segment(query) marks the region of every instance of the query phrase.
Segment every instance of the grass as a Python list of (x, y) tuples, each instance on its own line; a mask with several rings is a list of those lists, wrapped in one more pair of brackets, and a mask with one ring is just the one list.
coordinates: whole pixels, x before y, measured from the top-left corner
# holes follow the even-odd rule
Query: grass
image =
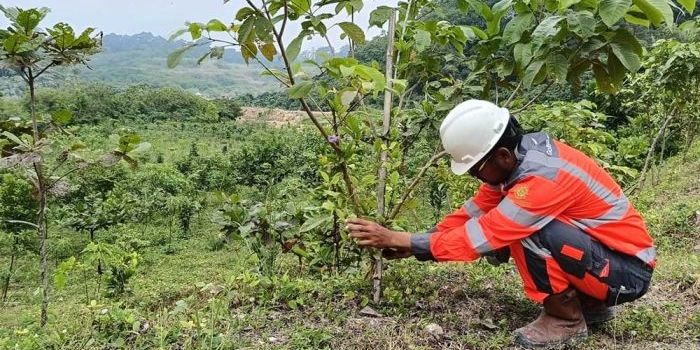
[[(53, 292), (49, 327), (43, 330), (35, 326), (39, 313), (40, 295), (35, 293), (38, 278), (37, 257), (30, 253), (20, 260), (21, 275), (11, 289), (11, 302), (0, 310), (0, 349), (429, 349), (496, 349), (513, 348), (511, 331), (530, 322), (539, 312), (538, 306), (524, 298), (518, 273), (512, 264), (494, 267), (482, 262), (470, 264), (429, 264), (411, 260), (389, 262), (384, 279), (384, 299), (379, 305), (369, 301), (370, 283), (365, 279), (366, 265), (340, 276), (301, 271), (293, 254), (280, 255), (275, 263), (273, 276), (264, 276), (258, 273), (247, 248), (233, 244), (214, 248), (210, 241), (216, 230), (206, 213), (194, 221), (190, 235), (176, 234), (177, 239), (165, 244), (168, 226), (132, 224), (100, 234), (107, 240), (134, 238), (149, 243), (138, 250), (142, 258), (137, 275), (130, 281), (131, 293), (117, 300), (98, 297), (94, 276), (70, 275), (67, 289)], [(638, 301), (618, 307), (618, 317), (608, 324), (591, 329), (589, 339), (581, 348), (620, 349), (700, 349), (700, 231), (694, 215), (700, 203), (700, 179), (687, 174), (700, 174), (700, 147), (695, 147), (683, 162), (680, 156), (668, 161), (661, 170), (657, 183), (652, 183), (632, 199), (646, 218), (659, 247), (659, 260), (650, 292)], [(169, 144), (181, 150), (191, 142), (177, 124), (171, 124), (159, 139), (154, 128), (145, 129), (157, 150)], [(209, 144), (220, 137), (213, 131), (202, 133), (198, 144)], [(360, 311), (368, 305), (382, 316), (368, 317)], [(53, 237), (69, 237), (74, 234), (58, 227)], [(201, 147), (202, 153), (216, 152), (217, 147)], [(164, 151), (166, 161), (177, 154)], [(0, 266), (7, 265), (7, 257), (0, 257)]]

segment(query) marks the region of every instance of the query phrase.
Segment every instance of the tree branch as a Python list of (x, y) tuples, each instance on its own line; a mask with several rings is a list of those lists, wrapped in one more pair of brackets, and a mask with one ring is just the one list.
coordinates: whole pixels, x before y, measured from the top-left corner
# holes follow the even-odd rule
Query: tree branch
[(34, 74), (34, 79), (38, 78), (41, 75), (47, 70), (55, 65), (55, 64), (56, 63), (52, 62), (38, 72), (35, 76)]
[(513, 115), (517, 114), (527, 109), (528, 108), (535, 102), (554, 84), (555, 80), (553, 80), (549, 82), (549, 84), (544, 87), (538, 94), (522, 107), (510, 113)]
[(391, 213), (388, 217), (388, 220), (393, 220), (398, 214), (402, 206), (411, 194), (421, 179), (425, 174), (430, 167), (437, 162), (440, 158), (446, 154), (446, 151), (443, 150), (435, 154), (423, 167), (416, 176), (405, 192), (400, 200), (393, 209)]
[(503, 105), (502, 107), (507, 109), (515, 98), (517, 94), (522, 85), (522, 80), (521, 80), (513, 91), (509, 98), (506, 101)]

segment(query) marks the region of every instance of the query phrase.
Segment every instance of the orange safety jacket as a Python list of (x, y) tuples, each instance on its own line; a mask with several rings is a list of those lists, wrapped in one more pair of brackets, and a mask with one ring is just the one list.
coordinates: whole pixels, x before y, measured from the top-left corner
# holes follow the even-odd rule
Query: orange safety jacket
[(653, 242), (640, 215), (625, 196), (620, 187), (608, 173), (583, 153), (542, 133), (525, 134), (515, 153), (518, 162), (513, 173), (500, 189), (483, 183), (477, 194), (466, 202), (461, 208), (445, 217), (430, 233), (413, 235), (412, 248), (417, 258), (434, 259), (438, 261), (470, 261), (492, 251), (520, 241), (526, 246), (528, 237), (555, 219), (579, 228), (604, 245), (612, 249), (638, 258), (653, 267), (657, 258)]

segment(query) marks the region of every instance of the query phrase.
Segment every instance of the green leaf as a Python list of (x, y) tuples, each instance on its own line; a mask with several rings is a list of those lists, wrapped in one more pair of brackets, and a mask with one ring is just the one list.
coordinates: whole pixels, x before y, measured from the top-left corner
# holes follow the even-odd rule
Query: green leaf
[(628, 13), (624, 17), (627, 22), (633, 24), (642, 26), (647, 27), (650, 25), (650, 21), (648, 19), (635, 16), (634, 14)]
[(539, 59), (534, 61), (528, 65), (523, 78), (523, 86), (527, 88), (531, 87), (537, 76), (540, 75), (540, 72), (543, 68), (545, 63), (545, 59)]
[(266, 18), (261, 16), (256, 19), (254, 27), (255, 28), (255, 32), (258, 38), (265, 43), (270, 43), (273, 39), (272, 33), (273, 29), (272, 23)]
[(585, 11), (581, 11), (577, 12), (571, 13), (567, 16), (567, 23), (571, 31), (580, 37), (585, 39), (590, 37), (595, 34), (596, 21), (592, 13)]
[(300, 228), (300, 233), (303, 233), (311, 231), (320, 226), (330, 222), (332, 217), (328, 216), (321, 216), (319, 217), (315, 217), (308, 220), (304, 222)]
[(418, 29), (415, 32), (414, 38), (415, 42), (415, 50), (419, 53), (423, 51), (430, 46), (431, 42), (431, 36), (429, 32), (427, 31)]
[(685, 10), (686, 10), (688, 14), (693, 14), (696, 6), (696, 0), (677, 0), (678, 3), (682, 5)]
[(523, 33), (530, 28), (530, 27), (535, 16), (529, 12), (518, 15), (508, 22), (504, 30), (503, 35), (503, 39), (506, 45), (510, 45), (520, 41)]
[(238, 38), (239, 43), (247, 43), (252, 41), (253, 40), (248, 40), (253, 30), (254, 25), (255, 21), (255, 17), (251, 16), (246, 19), (241, 25), (238, 29), (238, 35), (237, 40)]
[(206, 28), (209, 31), (226, 31), (229, 27), (219, 20), (215, 19), (212, 19), (207, 23)]
[(58, 110), (51, 113), (52, 119), (53, 122), (60, 125), (64, 125), (69, 123), (72, 119), (72, 113), (70, 110), (64, 109), (60, 109), (62, 110)]
[(633, 0), (634, 5), (636, 5), (647, 17), (651, 22), (653, 24), (657, 26), (664, 22), (669, 26), (669, 27), (673, 25), (673, 14), (671, 8), (668, 3), (664, 0)]
[(275, 45), (271, 42), (264, 44), (261, 48), (261, 52), (264, 57), (269, 61), (273, 61), (274, 57), (277, 53), (277, 51)]
[(370, 14), (369, 23), (370, 27), (375, 26), (381, 28), (388, 20), (391, 14), (392, 10), (389, 6), (380, 6), (373, 10)]
[(168, 55), (167, 62), (167, 67), (171, 69), (175, 67), (180, 63), (184, 53), (191, 49), (194, 45), (190, 44), (188, 44), (176, 50)]
[(569, 63), (566, 57), (561, 54), (552, 54), (547, 57), (547, 63), (546, 61), (547, 71), (550, 73), (560, 82), (566, 81), (567, 74), (569, 66)]
[(625, 15), (632, 4), (632, 0), (603, 0), (600, 4), (599, 14), (602, 20), (608, 27), (612, 27), (616, 23)]
[(26, 10), (21, 10), (16, 17), (15, 22), (20, 26), (21, 30), (25, 34), (29, 36), (44, 18), (48, 12), (48, 8), (43, 7), (39, 10), (33, 8)]
[(483, 40), (487, 40), (488, 38), (488, 36), (486, 32), (475, 26), (466, 26), (469, 28), (473, 31), (476, 36)]
[(581, 2), (581, 0), (559, 0), (559, 10), (565, 10), (572, 6)]
[(621, 89), (623, 82), (624, 78), (626, 75), (627, 71), (621, 62), (617, 58), (617, 56), (613, 55), (608, 55), (607, 66), (607, 70), (610, 77), (610, 86), (612, 90), (612, 93), (617, 93)]
[(288, 89), (288, 95), (290, 99), (299, 99), (303, 98), (310, 93), (313, 87), (313, 82), (309, 81), (302, 81), (295, 84)]
[(309, 11), (311, 5), (309, 0), (291, 0), (291, 5), (297, 14), (301, 14), (305, 13)]
[(168, 41), (172, 41), (183, 35), (185, 33), (189, 31), (189, 29), (187, 28), (183, 28), (178, 30), (177, 30), (170, 35), (168, 39)]
[(191, 23), (188, 25), (188, 29), (191, 35), (192, 39), (192, 40), (196, 40), (200, 38), (201, 38), (202, 26), (200, 23)]
[(291, 250), (295, 255), (300, 256), (306, 258), (310, 257), (309, 256), (308, 252), (300, 247), (295, 245)]
[(549, 39), (553, 37), (559, 33), (560, 29), (558, 28), (558, 24), (565, 18), (561, 16), (552, 16), (544, 19), (535, 29), (532, 34), (533, 51), (536, 52), (545, 42), (549, 42)]
[(640, 68), (641, 64), (640, 56), (637, 55), (630, 46), (620, 43), (612, 42), (610, 45), (615, 57), (631, 72), (636, 72)]
[(365, 42), (365, 33), (360, 27), (355, 24), (351, 22), (342, 22), (338, 24), (343, 31), (352, 40), (357, 44), (361, 44)]
[(598, 90), (605, 93), (614, 93), (615, 91), (612, 85), (611, 78), (607, 71), (604, 67), (599, 64), (593, 64), (593, 70)]
[(374, 83), (374, 87), (375, 91), (380, 91), (384, 89), (386, 82), (384, 74), (378, 70), (374, 68), (362, 65), (358, 65), (355, 69), (357, 74), (363, 78), (370, 80)]
[(250, 16), (256, 13), (252, 8), (248, 7), (244, 7), (239, 10), (234, 18), (238, 21), (243, 21), (249, 17)]
[(290, 42), (286, 49), (286, 54), (289, 61), (292, 62), (297, 58), (301, 50), (301, 46), (303, 41), (303, 36), (298, 36)]
[(533, 56), (531, 44), (517, 43), (513, 49), (515, 62), (521, 69), (525, 69), (529, 64)]

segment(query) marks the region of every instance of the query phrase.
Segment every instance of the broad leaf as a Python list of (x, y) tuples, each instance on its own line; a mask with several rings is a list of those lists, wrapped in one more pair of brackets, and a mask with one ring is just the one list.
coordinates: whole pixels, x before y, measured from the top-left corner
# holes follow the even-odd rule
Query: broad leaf
[(419, 53), (423, 51), (430, 46), (431, 42), (431, 36), (429, 32), (428, 31), (417, 29), (414, 36), (415, 44), (415, 50)]
[(370, 27), (372, 26), (376, 26), (380, 28), (387, 22), (391, 14), (392, 10), (389, 6), (380, 6), (373, 10), (370, 14), (369, 23)]
[(558, 34), (560, 29), (558, 28), (558, 24), (565, 18), (561, 16), (552, 16), (544, 19), (535, 29), (532, 34), (532, 43), (534, 44), (533, 51), (537, 51), (548, 39)]
[(696, 0), (677, 0), (678, 3), (682, 5), (685, 10), (690, 14), (693, 14), (696, 6)]
[(525, 72), (523, 79), (523, 86), (527, 88), (531, 87), (536, 78), (540, 73), (544, 67), (545, 61), (544, 59), (539, 59), (532, 62), (527, 68)]
[(167, 60), (167, 64), (168, 68), (174, 68), (180, 63), (184, 53), (191, 49), (194, 46), (191, 44), (189, 44), (179, 48), (173, 52), (169, 54)]
[(550, 73), (560, 82), (566, 81), (569, 63), (566, 57), (561, 54), (553, 54), (549, 56), (548, 55), (546, 64), (548, 73)]
[(641, 11), (645, 13), (647, 17), (651, 22), (653, 24), (657, 26), (664, 22), (669, 26), (669, 27), (673, 25), (673, 13), (668, 3), (664, 0), (633, 0), (633, 2)]
[(571, 31), (580, 37), (585, 39), (590, 37), (595, 34), (596, 21), (592, 13), (585, 11), (581, 11), (577, 12), (571, 13), (567, 16), (567, 23)]
[(627, 41), (630, 38), (625, 38), (625, 41), (614, 41), (609, 44), (614, 54), (617, 58), (622, 64), (626, 68), (631, 72), (636, 72), (640, 68), (641, 64), (641, 53), (638, 53), (637, 47), (641, 47), (637, 41), (636, 43), (636, 39), (632, 38), (635, 42), (634, 43)]
[(269, 61), (273, 61), (274, 57), (277, 53), (277, 51), (275, 45), (271, 42), (264, 44), (260, 49), (263, 56)]
[(70, 110), (64, 109), (60, 109), (62, 110), (58, 110), (51, 113), (52, 119), (53, 122), (59, 125), (63, 125), (67, 124), (71, 121), (72, 117), (72, 113)]
[(342, 22), (338, 24), (345, 34), (352, 40), (357, 44), (361, 44), (365, 42), (365, 33), (360, 27), (355, 24), (351, 22)]
[(513, 50), (514, 58), (516, 63), (521, 70), (528, 66), (533, 56), (531, 44), (527, 44), (519, 43), (514, 46)]
[(506, 45), (510, 45), (517, 42), (521, 39), (522, 35), (531, 25), (534, 18), (533, 14), (528, 12), (516, 16), (511, 20), (507, 24), (504, 30), (503, 35), (503, 40)]
[(243, 21), (253, 14), (255, 14), (255, 10), (252, 10), (254, 9), (248, 7), (244, 7), (239, 10), (234, 18), (238, 21)]
[(603, 0), (600, 4), (599, 14), (602, 20), (608, 27), (612, 27), (616, 23), (625, 15), (632, 4), (632, 0)]
[(315, 217), (308, 220), (304, 222), (300, 228), (300, 233), (303, 233), (308, 232), (320, 226), (330, 222), (332, 217), (328, 216), (321, 216), (319, 217)]
[(253, 30), (253, 28), (255, 21), (255, 17), (251, 16), (244, 21), (238, 29), (238, 35), (237, 40), (238, 38), (239, 43), (246, 43), (248, 42), (252, 40), (248, 40)]
[(219, 20), (215, 19), (211, 19), (207, 24), (206, 29), (209, 31), (226, 31), (228, 28), (224, 23)]
[(266, 18), (261, 16), (256, 19), (254, 27), (255, 28), (255, 32), (257, 36), (262, 42), (267, 43), (271, 42), (273, 38), (272, 35), (273, 27), (271, 22)]
[(298, 36), (290, 42), (286, 50), (287, 59), (291, 62), (295, 60), (298, 56), (301, 50), (302, 43), (304, 38), (303, 36)]
[(313, 87), (313, 82), (309, 81), (302, 81), (297, 83), (296, 83), (288, 89), (288, 95), (290, 99), (299, 99), (303, 98), (310, 93)]
[(582, 1), (580, 0), (559, 0), (559, 10), (565, 10), (572, 6), (573, 5), (577, 4)]

